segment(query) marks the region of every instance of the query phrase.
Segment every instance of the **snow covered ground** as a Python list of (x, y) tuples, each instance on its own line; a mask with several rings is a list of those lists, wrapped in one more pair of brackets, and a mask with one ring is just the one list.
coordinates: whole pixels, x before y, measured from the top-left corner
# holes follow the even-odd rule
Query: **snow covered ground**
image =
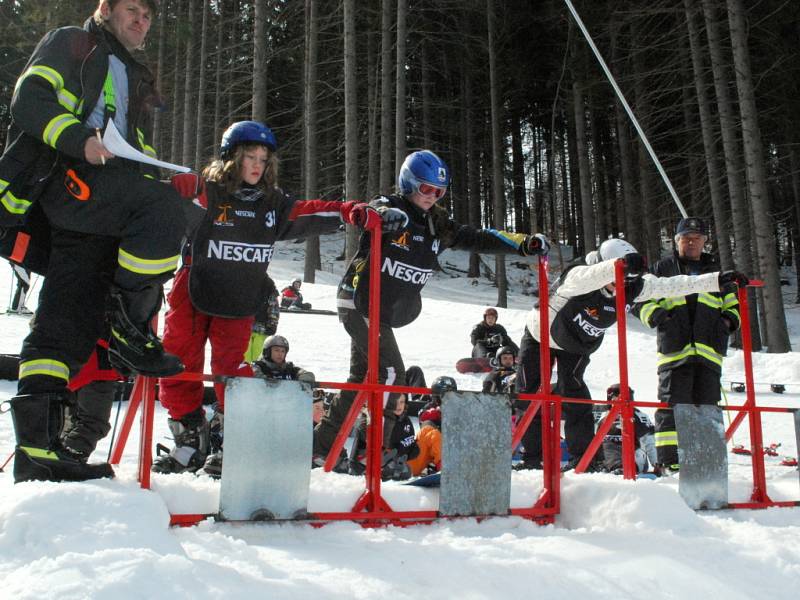
[[(0, 598), (341, 598), (514, 598), (535, 595), (546, 598), (795, 598), (800, 584), (800, 508), (696, 513), (688, 509), (677, 493), (677, 479), (629, 482), (608, 474), (565, 475), (562, 481), (562, 511), (553, 525), (542, 527), (519, 518), (463, 519), (422, 526), (369, 530), (346, 522), (315, 529), (307, 525), (231, 525), (209, 521), (188, 529), (168, 528), (169, 512), (215, 512), (220, 488), (216, 482), (191, 476), (153, 476), (153, 491), (140, 490), (135, 478), (137, 437), (134, 431), (116, 480), (75, 484), (31, 483), (13, 485), (9, 466), (0, 478)], [(426, 287), (423, 313), (415, 323), (396, 332), (407, 365), (422, 365), (429, 383), (438, 375), (453, 374), (461, 389), (480, 389), (480, 376), (454, 374), (454, 362), (469, 353), (469, 331), (496, 297), (496, 291), (484, 278), (475, 283), (459, 274), (467, 255), (447, 252), (442, 259), (448, 273), (438, 273)], [(343, 381), (348, 369), (349, 340), (334, 316), (282, 314), (279, 331), (291, 340), (290, 360), (315, 372), (318, 380)], [(754, 356), (757, 382), (789, 384), (785, 395), (770, 394), (767, 385), (757, 386), (761, 405), (800, 407), (800, 354)], [(639, 400), (655, 400), (655, 338), (632, 318), (629, 322), (630, 380)], [(310, 510), (348, 510), (362, 489), (362, 479), (312, 471)], [(530, 272), (515, 268), (507, 259), (512, 286), (508, 309), (500, 309), (500, 321), (518, 341), (533, 298), (521, 292), (530, 286)], [(616, 333), (612, 332), (586, 372), (593, 397), (602, 398), (606, 387), (617, 380)], [(317, 308), (334, 308), (335, 287), (344, 264), (326, 259), (316, 284), (303, 285), (304, 296)], [(431, 509), (437, 506), (438, 492), (388, 483), (382, 487), (390, 504), (397, 509)], [(768, 492), (773, 499), (800, 499), (798, 471), (767, 457)], [(781, 443), (780, 455), (796, 455), (794, 427), (788, 414), (771, 414), (764, 417), (764, 441)], [(280, 286), (302, 271), (302, 244), (284, 244), (269, 271)], [(730, 454), (730, 501), (746, 501), (750, 494), (750, 464), (748, 458)], [(23, 317), (4, 315), (0, 317), (0, 352), (17, 353), (29, 321)], [(540, 473), (524, 472), (512, 475), (512, 506), (531, 506), (541, 486)], [(13, 450), (14, 435), (8, 414), (0, 416), (0, 465)], [(726, 359), (724, 381), (743, 381), (742, 353), (734, 352)], [(800, 344), (800, 316), (794, 304), (787, 304), (793, 346)], [(156, 440), (167, 444), (166, 412), (158, 408), (155, 424)], [(0, 309), (9, 296), (10, 271), (0, 272)], [(325, 257), (338, 255), (342, 242), (335, 236), (322, 244)], [(14, 394), (15, 383), (0, 380), (0, 402)], [(743, 404), (745, 394), (727, 393), (730, 405)], [(746, 422), (733, 442), (748, 445)], [(95, 459), (107, 456), (108, 442), (99, 447)]]

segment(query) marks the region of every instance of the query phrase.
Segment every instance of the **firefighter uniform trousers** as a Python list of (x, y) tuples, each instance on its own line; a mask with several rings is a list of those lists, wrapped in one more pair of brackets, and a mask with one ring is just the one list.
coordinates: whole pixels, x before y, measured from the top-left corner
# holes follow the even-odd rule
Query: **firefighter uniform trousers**
[[(658, 401), (673, 406), (677, 404), (717, 405), (721, 399), (720, 375), (717, 371), (698, 362), (689, 362), (659, 373)], [(655, 415), (655, 441), (658, 463), (674, 468), (679, 465), (678, 454), (678, 439), (673, 410), (669, 409), (657, 409)]]
[(102, 333), (109, 291), (112, 285), (128, 292), (157, 288), (152, 310), (157, 308), (161, 285), (171, 277), (178, 263), (185, 222), (181, 198), (171, 186), (144, 177), (127, 161), (114, 159), (104, 166), (83, 165), (74, 169), (81, 183), (57, 175), (39, 200), (51, 226), (51, 255), (32, 330), (24, 341), (21, 353), (19, 394), (30, 394), (62, 391), (89, 357)]

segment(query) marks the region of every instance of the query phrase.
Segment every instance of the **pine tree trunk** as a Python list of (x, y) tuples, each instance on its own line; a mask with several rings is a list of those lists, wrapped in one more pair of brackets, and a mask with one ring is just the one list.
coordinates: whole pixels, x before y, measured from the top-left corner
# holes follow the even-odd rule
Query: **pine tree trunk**
[(585, 124), (585, 107), (582, 89), (582, 83), (576, 79), (573, 83), (573, 104), (576, 135), (575, 139), (580, 187), (583, 247), (585, 254), (597, 248), (597, 244), (591, 185), (591, 180)]
[(791, 351), (780, 286), (780, 276), (776, 253), (773, 225), (770, 215), (770, 206), (764, 166), (764, 156), (751, 71), (744, 10), (740, 0), (728, 0), (727, 2), (741, 119), (746, 172), (755, 228), (756, 245), (765, 285), (763, 289), (769, 353), (782, 353)]
[(368, 39), (369, 46), (368, 51), (368, 73), (367, 84), (369, 104), (368, 111), (368, 158), (367, 189), (364, 201), (369, 200), (379, 192), (380, 156), (379, 122), (380, 108), (380, 90), (378, 73), (379, 67), (378, 57), (379, 53), (378, 45), (379, 37), (376, 32), (370, 32)]
[(512, 173), (513, 189), (514, 211), (514, 227), (516, 232), (525, 232), (529, 231), (529, 213), (526, 200), (526, 186), (524, 164), (524, 157), (522, 144), (521, 121), (518, 112), (513, 112), (511, 119), (512, 159)]
[[(741, 152), (737, 134), (737, 126), (738, 120), (728, 87), (729, 80), (720, 29), (720, 20), (713, 0), (702, 0), (705, 23), (714, 82), (717, 110), (719, 117), (731, 214), (739, 217), (732, 219), (733, 225), (734, 248), (733, 259), (737, 269), (749, 274), (755, 272), (757, 265), (751, 250), (753, 246), (749, 221), (749, 207), (746, 199), (742, 174), (744, 170), (740, 156)], [(750, 310), (751, 336), (754, 351), (760, 351), (762, 347), (762, 338), (755, 290), (748, 287), (748, 298)]]
[[(356, 11), (355, 0), (344, 0), (344, 75), (345, 87), (344, 91), (345, 99), (345, 200), (360, 200), (358, 165), (358, 106), (356, 34)], [(357, 252), (359, 233), (356, 227), (347, 225), (345, 258), (349, 260)]]
[(380, 171), (379, 188), (382, 193), (390, 193), (395, 173), (393, 172), (394, 156), (392, 149), (393, 134), (391, 127), (393, 114), (392, 84), (393, 79), (392, 66), (392, 0), (382, 0), (382, 25), (381, 48), (381, 126)]
[[(158, 49), (156, 75), (156, 88), (159, 93), (163, 93), (164, 77), (163, 77), (165, 46), (165, 33), (167, 21), (166, 16), (168, 11), (165, 5), (159, 14), (158, 39)], [(154, 111), (153, 128), (153, 133), (154, 147), (159, 154), (163, 153), (162, 138), (163, 110), (159, 109)]]
[(407, 0), (397, 0), (397, 32), (395, 74), (396, 103), (395, 122), (395, 172), (399, 171), (406, 154), (406, 42), (407, 30), (406, 26), (407, 16)]
[[(174, 76), (172, 90), (172, 98), (171, 107), (180, 107), (183, 103), (183, 93), (184, 89), (181, 79), (181, 74), (186, 72), (182, 69), (181, 53), (182, 41), (180, 36), (181, 24), (183, 20), (183, 3), (178, 2), (176, 7), (175, 34)], [(176, 163), (181, 162), (181, 139), (182, 123), (176, 110), (171, 110), (171, 130), (170, 161)]]
[(267, 64), (266, 60), (267, 48), (266, 26), (268, 9), (266, 0), (255, 0), (254, 7), (253, 54), (252, 106), (251, 115), (253, 120), (265, 122), (267, 114)]
[(214, 105), (214, 111), (212, 135), (212, 146), (216, 155), (217, 142), (221, 139), (221, 134), (224, 126), (221, 122), (221, 106), (223, 95), (223, 91), (221, 86), (223, 67), (226, 58), (228, 54), (227, 49), (223, 49), (224, 40), (224, 32), (227, 28), (225, 25), (225, 14), (224, 9), (227, 2), (220, 0), (217, 5), (218, 17), (217, 32), (216, 55), (217, 53), (216, 63)]
[[(318, 34), (317, 3), (313, 0), (306, 0), (305, 5), (306, 39), (305, 65), (304, 126), (304, 189), (305, 199), (313, 199), (317, 197), (318, 190), (317, 171), (317, 154), (318, 146), (316, 133), (317, 129), (317, 74), (318, 52)], [(318, 235), (306, 238), (305, 250), (304, 281), (310, 283), (315, 283), (315, 272), (320, 264), (320, 243)]]
[(733, 261), (729, 241), (729, 236), (726, 224), (727, 220), (724, 208), (724, 193), (721, 186), (722, 174), (719, 165), (719, 158), (714, 135), (712, 117), (706, 91), (705, 73), (700, 44), (700, 36), (696, 21), (696, 6), (693, 0), (684, 0), (684, 8), (686, 13), (689, 36), (692, 67), (694, 79), (707, 174), (707, 179), (709, 185), (721, 266), (725, 269), (733, 269)]
[[(492, 187), (494, 222), (495, 229), (504, 230), (505, 205), (504, 188), (504, 155), (502, 123), (503, 119), (497, 70), (497, 51), (495, 41), (495, 5), (494, 0), (486, 0), (487, 16), (487, 40), (489, 60), (491, 111), (492, 163)], [(505, 256), (496, 254), (495, 261), (495, 272), (498, 291), (497, 307), (507, 307), (507, 285), (505, 269)]]
[(194, 165), (197, 170), (201, 169), (205, 157), (204, 132), (204, 128), (207, 118), (204, 112), (206, 89), (206, 79), (205, 74), (207, 57), (208, 25), (209, 9), (206, 2), (202, 2), (202, 10), (201, 44), (199, 62), (199, 71), (196, 102), (197, 110)]
[(196, 122), (196, 108), (194, 95), (196, 91), (195, 76), (195, 32), (197, 28), (197, 0), (188, 0), (188, 8), (189, 34), (187, 38), (185, 68), (183, 107), (182, 165), (190, 166), (194, 158), (194, 145), (195, 137), (193, 129)]

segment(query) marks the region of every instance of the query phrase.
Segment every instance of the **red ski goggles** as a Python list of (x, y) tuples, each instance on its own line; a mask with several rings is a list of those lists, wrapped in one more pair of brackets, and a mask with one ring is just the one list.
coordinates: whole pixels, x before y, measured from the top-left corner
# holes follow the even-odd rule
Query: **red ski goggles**
[(419, 193), (425, 196), (434, 196), (437, 200), (443, 196), (446, 192), (446, 188), (439, 187), (431, 185), (427, 183), (420, 183), (418, 189)]

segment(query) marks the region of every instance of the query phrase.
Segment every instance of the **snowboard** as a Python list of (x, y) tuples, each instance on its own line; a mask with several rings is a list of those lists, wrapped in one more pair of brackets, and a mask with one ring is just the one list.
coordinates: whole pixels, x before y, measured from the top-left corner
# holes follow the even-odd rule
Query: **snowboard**
[(678, 404), (673, 408), (679, 443), (678, 451), (680, 467), (679, 492), (689, 507), (695, 510), (724, 508), (728, 503), (728, 475), (727, 452), (722, 411), (717, 405), (702, 405)]
[(468, 373), (483, 373), (490, 372), (492, 369), (489, 358), (463, 358), (457, 361), (456, 365), (456, 369), (458, 372), (463, 374)]
[(441, 482), (441, 472), (436, 472), (428, 475), (415, 478), (403, 484), (406, 485), (421, 487), (439, 487)]
[(339, 314), (335, 311), (320, 309), (303, 309), (283, 308), (283, 307), (279, 309), (281, 313), (308, 314), (326, 315), (330, 315), (334, 316)]

